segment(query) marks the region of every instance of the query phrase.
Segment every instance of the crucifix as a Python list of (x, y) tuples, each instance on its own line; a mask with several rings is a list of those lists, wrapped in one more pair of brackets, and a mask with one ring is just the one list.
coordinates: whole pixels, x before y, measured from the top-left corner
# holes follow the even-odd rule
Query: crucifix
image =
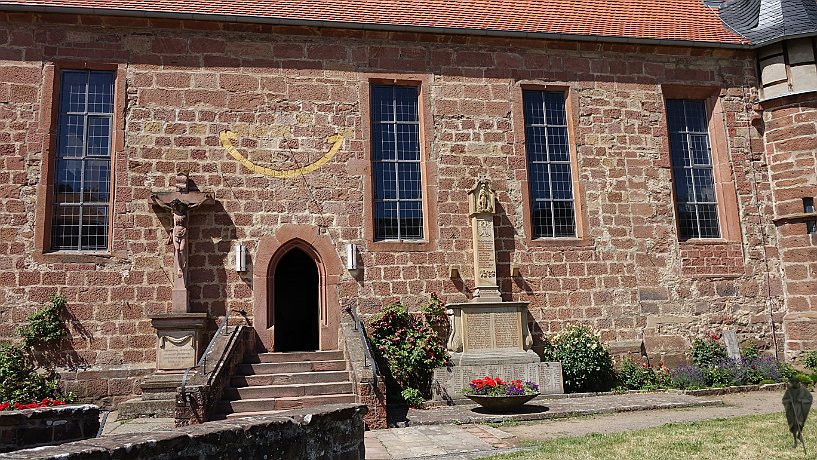
[(188, 174), (179, 172), (176, 176), (175, 186), (177, 190), (170, 192), (156, 192), (150, 195), (151, 202), (156, 205), (172, 212), (173, 226), (167, 242), (173, 245), (174, 251), (174, 268), (173, 272), (172, 309), (173, 313), (183, 313), (188, 312), (188, 282), (187, 267), (189, 212), (193, 209), (206, 204), (212, 203), (213, 199), (210, 195), (200, 191), (190, 189)]

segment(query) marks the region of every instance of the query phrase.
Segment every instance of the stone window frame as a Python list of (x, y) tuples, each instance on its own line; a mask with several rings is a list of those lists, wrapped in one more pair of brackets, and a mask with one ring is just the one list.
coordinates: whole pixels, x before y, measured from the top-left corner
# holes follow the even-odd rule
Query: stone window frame
[[(437, 165), (430, 160), (431, 142), (433, 135), (433, 120), (430, 101), (430, 87), (433, 76), (426, 74), (362, 74), (360, 89), (360, 112), (363, 142), (363, 161), (361, 172), (364, 178), (363, 184), (364, 188), (364, 238), (366, 250), (374, 252), (382, 251), (417, 252), (429, 251), (433, 249), (439, 234), (439, 227), (437, 219)], [(372, 174), (371, 99), (371, 85), (391, 85), (416, 86), (419, 90), (420, 148), (423, 200), (423, 239), (411, 240), (376, 240), (374, 226), (374, 186)]]
[[(584, 204), (585, 196), (584, 190), (580, 180), (578, 156), (576, 145), (576, 127), (578, 123), (578, 95), (570, 85), (548, 83), (537, 81), (520, 81), (512, 93), (512, 105), (514, 144), (514, 156), (520, 159), (520, 164), (524, 164), (524, 171), (519, 181), (521, 189), (522, 199), (523, 221), (526, 244), (531, 247), (572, 247), (593, 246), (593, 241), (589, 235), (586, 211)], [(565, 102), (573, 195), (574, 205), (575, 237), (549, 237), (533, 238), (531, 199), (529, 187), (524, 115), (523, 91), (539, 91), (562, 92), (565, 97)]]
[[(720, 244), (730, 242), (740, 242), (741, 232), (737, 199), (737, 191), (731, 166), (726, 121), (722, 100), (726, 90), (715, 86), (695, 86), (666, 84), (661, 86), (662, 119), (661, 128), (663, 137), (658, 166), (670, 169), (671, 185), (670, 190), (676, 239), (681, 245)], [(711, 158), (719, 225), (720, 236), (715, 238), (698, 238), (680, 239), (679, 221), (672, 170), (666, 102), (667, 99), (703, 100), (708, 118), (707, 123), (711, 153)]]
[[(40, 171), (40, 179), (37, 189), (37, 205), (35, 215), (35, 260), (43, 262), (79, 262), (106, 263), (116, 252), (113, 246), (115, 234), (114, 217), (117, 211), (115, 207), (117, 167), (122, 164), (117, 158), (124, 152), (124, 138), (126, 91), (126, 69), (124, 64), (91, 63), (83, 61), (59, 61), (46, 64), (43, 69), (42, 94), (39, 128), (38, 132), (43, 138), (43, 150)], [(61, 74), (66, 70), (105, 71), (114, 72), (114, 102), (111, 146), (110, 187), (108, 225), (108, 249), (103, 251), (93, 250), (67, 251), (51, 249), (51, 225), (54, 203), (53, 190), (56, 172), (56, 156)]]

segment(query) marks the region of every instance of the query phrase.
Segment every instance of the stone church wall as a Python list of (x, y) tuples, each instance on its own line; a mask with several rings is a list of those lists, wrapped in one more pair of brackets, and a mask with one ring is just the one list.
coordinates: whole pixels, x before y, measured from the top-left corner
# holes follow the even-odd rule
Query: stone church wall
[[(65, 364), (111, 370), (151, 367), (155, 361), (155, 333), (147, 317), (170, 309), (172, 248), (165, 244), (171, 224), (167, 213), (152, 208), (147, 199), (152, 191), (171, 190), (176, 171), (186, 171), (202, 190), (212, 192), (218, 204), (193, 214), (190, 224), (191, 310), (218, 316), (231, 309), (253, 310), (252, 262), (260, 240), (284, 224), (314, 225), (331, 238), (341, 256), (350, 241), (360, 248), (360, 271), (341, 273), (335, 308), (353, 307), (366, 316), (397, 298), (416, 306), (434, 291), (448, 302), (466, 301), (474, 284), (466, 193), (484, 173), (498, 194), (497, 257), (499, 283), (506, 300), (529, 301), (534, 337), (557, 332), (568, 322), (589, 323), (601, 331), (603, 341), (627, 351), (643, 339), (650, 352), (679, 360), (692, 338), (730, 325), (744, 338), (771, 345), (769, 314), (779, 326), (784, 311), (766, 161), (751, 124), (755, 63), (751, 51), (340, 30), (168, 20), (57, 15), (2, 14), (0, 24), (0, 337), (13, 338), (15, 328), (54, 291), (67, 297), (72, 336)], [(120, 144), (115, 146), (111, 253), (97, 256), (43, 253), (36, 219), (46, 210), (43, 160), (48, 159), (52, 90), (57, 70), (86, 64), (117, 68), (123, 107)], [(420, 84), (428, 242), (420, 245), (373, 242), (371, 233), (367, 99), (369, 81), (412, 81)], [(526, 210), (527, 189), (520, 86), (567, 90), (574, 160), (580, 238), (573, 241), (532, 241)], [(710, 139), (720, 153), (725, 237), (717, 241), (679, 242), (674, 215), (664, 98), (714, 93)], [(318, 159), (328, 148), (326, 137), (339, 131), (345, 142), (333, 159), (314, 172), (288, 180), (251, 173), (223, 150), (218, 134), (227, 128), (237, 134), (236, 147), (256, 163), (287, 169)], [(248, 248), (250, 270), (236, 274), (230, 252), (238, 240)], [(75, 382), (81, 397), (92, 398), (105, 391)], [(450, 279), (451, 266), (459, 267), (460, 278)], [(514, 264), (521, 266), (519, 276), (510, 276)]]
[(811, 199), (812, 206), (817, 195), (817, 101), (813, 94), (788, 96), (762, 103), (763, 115), (758, 124), (765, 133), (766, 149), (770, 164), (779, 247), (784, 283), (787, 311), (784, 320), (786, 339), (785, 348), (789, 357), (797, 356), (800, 352), (817, 348), (817, 283), (817, 235), (809, 232), (808, 223), (815, 219), (788, 219), (805, 212), (804, 200)]

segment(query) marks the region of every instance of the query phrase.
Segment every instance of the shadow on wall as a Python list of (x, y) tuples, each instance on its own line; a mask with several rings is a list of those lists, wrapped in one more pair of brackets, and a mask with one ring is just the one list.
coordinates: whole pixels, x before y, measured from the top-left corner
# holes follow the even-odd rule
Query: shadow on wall
[(38, 365), (43, 366), (54, 366), (74, 371), (87, 368), (89, 364), (86, 359), (75, 350), (74, 343), (79, 338), (88, 342), (93, 342), (93, 333), (87, 329), (71, 310), (70, 304), (67, 304), (62, 314), (69, 334), (56, 344), (39, 348), (35, 356)]
[[(214, 321), (211, 325), (212, 330), (216, 327), (216, 319), (228, 313), (228, 299), (252, 299), (252, 269), (251, 250), (247, 249), (245, 255), (246, 271), (235, 274), (234, 257), (233, 253), (238, 235), (235, 223), (221, 201), (216, 200), (211, 204), (194, 211), (189, 214), (188, 237), (188, 275), (189, 311), (196, 313), (208, 313)], [(171, 235), (173, 225), (171, 213), (165, 212), (155, 212), (164, 230), (164, 235)], [(232, 292), (227, 291), (232, 285), (227, 279), (236, 276), (245, 284), (234, 286)], [(190, 190), (199, 190), (191, 176), (190, 181)], [(168, 267), (164, 267), (170, 284), (172, 278)], [(166, 263), (171, 250), (164, 251)]]

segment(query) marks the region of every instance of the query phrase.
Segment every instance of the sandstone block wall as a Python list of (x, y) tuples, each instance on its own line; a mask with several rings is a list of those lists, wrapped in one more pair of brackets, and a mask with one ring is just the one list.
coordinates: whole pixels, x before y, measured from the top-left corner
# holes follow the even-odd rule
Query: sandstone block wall
[(790, 221), (785, 218), (805, 212), (803, 198), (817, 199), (817, 99), (812, 93), (798, 96), (789, 96), (762, 103), (762, 119), (758, 120), (759, 127), (765, 132), (766, 147), (774, 199), (774, 215), (777, 219), (777, 230), (784, 283), (784, 291), (787, 310), (784, 322), (786, 337), (785, 348), (789, 357), (796, 356), (801, 351), (817, 349), (817, 234), (808, 234), (805, 220)]
[[(189, 260), (192, 310), (218, 316), (232, 308), (253, 310), (252, 264), (258, 241), (284, 224), (314, 225), (331, 238), (340, 258), (347, 242), (360, 247), (360, 271), (342, 273), (337, 285), (338, 310), (350, 306), (366, 316), (396, 298), (416, 306), (434, 291), (448, 302), (466, 301), (474, 285), (466, 193), (481, 173), (488, 176), (498, 196), (497, 243), (498, 279), (506, 300), (529, 301), (534, 336), (557, 332), (568, 322), (587, 322), (600, 330), (604, 341), (612, 344), (644, 339), (651, 353), (681, 356), (690, 338), (729, 325), (746, 338), (770, 344), (769, 315), (779, 324), (785, 311), (767, 165), (759, 135), (751, 126), (755, 62), (751, 51), (415, 34), (149, 19), (6, 13), (0, 16), (0, 230), (0, 336), (9, 337), (28, 313), (55, 291), (67, 297), (71, 320), (70, 352), (73, 365), (118, 367), (155, 362), (155, 335), (147, 317), (170, 309), (172, 250), (165, 243), (171, 223), (167, 214), (148, 205), (150, 191), (171, 189), (174, 172), (187, 170), (200, 189), (212, 192), (219, 204), (191, 214)], [(36, 216), (45, 211), (43, 164), (49, 157), (48, 93), (56, 65), (118, 65), (124, 100), (122, 143), (115, 150), (111, 253), (98, 256), (39, 254), (36, 243)], [(421, 82), (428, 242), (422, 245), (373, 243), (367, 209), (371, 208), (367, 91), (372, 79)], [(687, 86), (713, 88), (720, 102), (711, 137), (723, 153), (726, 200), (719, 205), (735, 210), (728, 237), (714, 242), (679, 242), (674, 215), (664, 101), (671, 85), (676, 94)], [(526, 227), (526, 164), (520, 103), (522, 86), (567, 89), (572, 126), (570, 139), (577, 168), (580, 238), (574, 241), (533, 241)], [(237, 148), (260, 165), (285, 169), (317, 160), (328, 148), (326, 137), (340, 131), (346, 139), (338, 154), (320, 169), (295, 179), (270, 178), (250, 172), (224, 152), (217, 135), (227, 128), (238, 134)], [(249, 271), (236, 274), (229, 253), (238, 240), (248, 247)], [(463, 278), (449, 279), (449, 266), (459, 266)], [(521, 264), (520, 276), (512, 277), (510, 266)]]

